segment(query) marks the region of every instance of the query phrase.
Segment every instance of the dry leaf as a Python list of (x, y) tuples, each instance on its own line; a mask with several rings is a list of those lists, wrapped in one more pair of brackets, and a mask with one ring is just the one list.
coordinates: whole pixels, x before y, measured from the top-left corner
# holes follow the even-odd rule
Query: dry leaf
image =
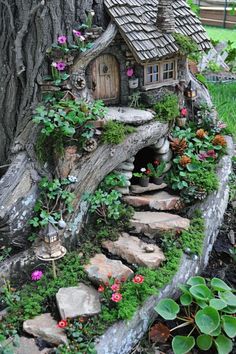
[(156, 343), (156, 342), (161, 343), (166, 343), (170, 335), (170, 331), (168, 327), (165, 325), (161, 323), (157, 323), (159, 324), (156, 324), (152, 327), (151, 328), (149, 332), (149, 337), (151, 341), (151, 342)]

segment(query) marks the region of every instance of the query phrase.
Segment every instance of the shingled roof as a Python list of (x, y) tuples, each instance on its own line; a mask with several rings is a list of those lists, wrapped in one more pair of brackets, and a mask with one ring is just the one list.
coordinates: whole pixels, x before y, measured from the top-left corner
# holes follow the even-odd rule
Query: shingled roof
[[(109, 13), (119, 28), (120, 32), (136, 58), (140, 62), (144, 62), (156, 60), (175, 53), (179, 50), (174, 38), (170, 33), (163, 33), (158, 29), (156, 24), (158, 0), (104, 0), (105, 5)], [(184, 35), (192, 37), (198, 45), (200, 50), (206, 50), (212, 47), (211, 46), (210, 42), (200, 21), (194, 13), (190, 9), (185, 0), (173, 0), (172, 5), (175, 17), (175, 31)]]

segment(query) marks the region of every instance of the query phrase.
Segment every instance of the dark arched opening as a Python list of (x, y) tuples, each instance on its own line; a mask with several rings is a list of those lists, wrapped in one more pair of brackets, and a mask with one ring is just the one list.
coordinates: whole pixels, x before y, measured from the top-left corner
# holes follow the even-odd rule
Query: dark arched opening
[[(156, 156), (154, 149), (151, 147), (145, 147), (136, 154), (134, 162), (134, 168), (133, 172), (141, 172), (139, 171), (143, 168), (147, 168), (147, 164), (149, 163), (153, 163), (155, 160), (155, 154)], [(131, 181), (131, 184), (136, 184), (137, 182), (137, 178), (135, 177), (133, 177)]]

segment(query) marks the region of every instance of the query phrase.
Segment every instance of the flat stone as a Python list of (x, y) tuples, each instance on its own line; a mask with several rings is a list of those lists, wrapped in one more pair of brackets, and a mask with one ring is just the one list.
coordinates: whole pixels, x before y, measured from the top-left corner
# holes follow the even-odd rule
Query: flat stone
[(147, 206), (152, 209), (165, 211), (163, 210), (175, 210), (179, 209), (180, 196), (172, 195), (164, 191), (162, 191), (149, 195), (151, 194), (144, 194), (135, 196), (129, 195), (130, 196), (125, 196), (123, 199), (126, 203), (135, 207), (146, 206)]
[(116, 279), (120, 279), (122, 278), (126, 279), (132, 275), (133, 271), (122, 263), (121, 261), (117, 260), (112, 260), (106, 257), (106, 256), (102, 254), (98, 254), (90, 260), (90, 262), (84, 268), (90, 280), (95, 282), (96, 283), (105, 283), (109, 281), (108, 273), (109, 274), (110, 273), (112, 277)]
[(133, 171), (134, 169), (134, 164), (130, 162), (124, 162), (117, 166), (116, 170), (121, 171)]
[(116, 187), (116, 190), (122, 194), (123, 195), (129, 195), (130, 192), (128, 187)]
[(160, 149), (158, 149), (157, 153), (162, 154), (166, 154), (170, 149), (170, 143), (168, 139), (166, 139), (163, 145)]
[(164, 137), (162, 137), (157, 143), (152, 146), (157, 150), (159, 150), (164, 144), (167, 139)]
[(160, 212), (152, 212), (148, 211), (146, 212), (136, 212), (131, 220), (131, 225), (135, 228), (138, 233), (144, 233), (147, 237), (152, 237), (158, 232), (176, 231), (187, 230), (190, 225), (190, 220), (170, 213)]
[(6, 317), (8, 313), (7, 309), (2, 309), (4, 310), (0, 311), (0, 321), (2, 321), (2, 319)]
[(144, 124), (154, 119), (154, 117), (155, 113), (153, 111), (137, 109), (132, 108), (128, 107), (108, 107), (108, 112), (106, 117), (104, 118), (107, 120), (113, 120), (127, 124), (136, 125), (136, 126)]
[(77, 287), (60, 288), (56, 295), (56, 299), (58, 308), (62, 319), (69, 318), (74, 318), (78, 316), (90, 316), (95, 315), (101, 312), (101, 307), (99, 299), (99, 293), (92, 287), (86, 285), (80, 282)]
[(14, 353), (17, 354), (45, 354), (52, 350), (49, 348), (44, 348), (41, 352), (36, 344), (34, 339), (32, 338), (20, 337), (19, 341), (19, 345), (18, 347), (13, 350), (15, 350)]
[(24, 321), (23, 326), (24, 331), (36, 337), (40, 337), (46, 341), (53, 344), (57, 345), (62, 344), (67, 344), (67, 338), (63, 329), (57, 327), (57, 323), (52, 317), (50, 313), (46, 313), (39, 316), (37, 316), (33, 319)]
[(167, 162), (171, 161), (173, 154), (172, 150), (168, 150), (168, 152), (160, 155), (158, 155), (158, 160), (162, 161)]
[(161, 185), (157, 185), (152, 183), (148, 183), (150, 184), (146, 187), (143, 187), (139, 185), (131, 185), (131, 192), (134, 194), (140, 194), (148, 192), (155, 191), (163, 189), (167, 187), (167, 184), (163, 183)]
[(155, 245), (150, 245), (136, 237), (130, 235), (126, 233), (122, 233), (122, 234), (116, 242), (110, 241), (106, 241), (102, 244), (104, 248), (108, 249), (109, 252), (120, 257), (124, 259), (131, 264), (136, 264), (140, 266), (144, 266), (155, 269), (159, 267), (160, 263), (164, 261), (165, 257), (163, 253), (159, 247)]

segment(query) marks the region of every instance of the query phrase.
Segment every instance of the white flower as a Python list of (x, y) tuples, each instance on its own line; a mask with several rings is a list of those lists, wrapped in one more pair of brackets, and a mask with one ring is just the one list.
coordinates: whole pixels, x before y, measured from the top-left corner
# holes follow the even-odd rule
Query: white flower
[(83, 36), (81, 36), (79, 37), (80, 41), (85, 41), (85, 37)]
[(78, 180), (76, 176), (69, 175), (68, 178), (68, 179), (71, 183), (75, 183), (79, 181)]
[(146, 172), (146, 168), (141, 168), (140, 171), (142, 172)]
[(58, 226), (61, 228), (65, 228), (67, 226), (66, 222), (62, 219), (61, 218), (58, 222)]
[(94, 16), (95, 15), (95, 11), (93, 10), (90, 11), (91, 16)]
[(52, 66), (56, 68), (57, 67), (57, 63), (56, 62), (52, 62), (51, 66)]

